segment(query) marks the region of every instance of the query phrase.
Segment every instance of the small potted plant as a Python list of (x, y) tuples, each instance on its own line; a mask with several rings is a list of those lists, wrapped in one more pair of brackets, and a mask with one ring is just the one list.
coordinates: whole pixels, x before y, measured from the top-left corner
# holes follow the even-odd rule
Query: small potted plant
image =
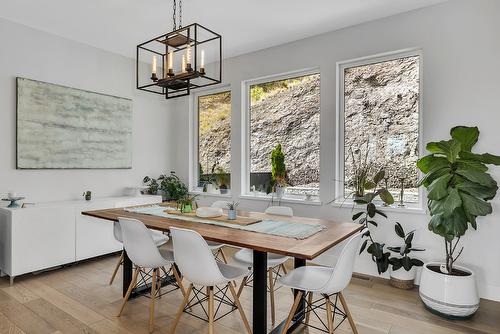
[(147, 193), (151, 195), (155, 195), (157, 194), (159, 189), (159, 185), (156, 179), (152, 178), (148, 176), (146, 176), (143, 178), (143, 182), (147, 187)]
[(236, 208), (240, 205), (238, 204), (240, 203), (232, 201), (234, 202), (229, 202), (227, 203), (228, 213), (228, 219), (231, 220), (235, 220), (237, 216), (237, 213)]
[(414, 282), (416, 274), (415, 268), (423, 265), (422, 261), (418, 259), (410, 257), (410, 253), (414, 251), (424, 251), (424, 249), (414, 248), (412, 247), (412, 243), (415, 231), (412, 231), (406, 234), (405, 233), (403, 228), (398, 221), (395, 225), (395, 231), (398, 237), (402, 239), (404, 245), (396, 247), (386, 247), (391, 251), (399, 254), (399, 257), (392, 257), (388, 260), (391, 265), (390, 282), (392, 286), (403, 289), (412, 289), (414, 286)]
[(273, 187), (276, 194), (277, 199), (280, 200), (284, 196), (285, 190), (286, 184), (287, 186), (286, 179), (286, 172), (285, 157), (283, 151), (282, 153), (281, 144), (278, 144), (271, 154), (272, 178)]
[(91, 199), (92, 194), (91, 191), (86, 191), (83, 193), (83, 197), (84, 197), (86, 201), (90, 201)]
[(186, 194), (185, 196), (177, 200), (177, 203), (181, 213), (191, 213), (195, 207), (196, 205), (195, 198), (199, 195), (192, 195)]
[(497, 183), (488, 172), (488, 165), (500, 165), (500, 157), (488, 153), (480, 154), (471, 152), (473, 148), (478, 141), (479, 131), (477, 127), (458, 126), (451, 129), (450, 134), (452, 139), (427, 143), (426, 149), (430, 154), (418, 160), (417, 166), (425, 176), (419, 183), (427, 189), (428, 207), (431, 218), (428, 225), (429, 230), (442, 237), (445, 245), (445, 262), (429, 262), (424, 265), (420, 281), (419, 294), (426, 307), (433, 312), (443, 316), (462, 319), (472, 316), (478, 310), (480, 301), (477, 289), (475, 273), (470, 269), (456, 264), (464, 248), (457, 246), (469, 227), (477, 229), (477, 218), (491, 214), (493, 210), (490, 201), (495, 197), (498, 189)]
[(229, 185), (229, 175), (220, 167), (218, 167), (215, 176), (215, 181), (218, 187), (221, 194), (226, 194), (228, 193)]
[(174, 171), (170, 171), (170, 175), (162, 175), (157, 179), (162, 182), (160, 184), (160, 188), (164, 194), (164, 200), (168, 200), (177, 201), (187, 196), (188, 194), (188, 189), (186, 185), (181, 181)]

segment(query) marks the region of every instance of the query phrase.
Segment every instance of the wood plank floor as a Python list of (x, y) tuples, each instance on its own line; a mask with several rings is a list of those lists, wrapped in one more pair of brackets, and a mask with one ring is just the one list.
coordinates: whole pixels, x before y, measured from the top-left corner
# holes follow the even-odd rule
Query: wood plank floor
[[(10, 287), (6, 278), (0, 279), (0, 333), (148, 333), (148, 307), (149, 299), (142, 297), (129, 301), (121, 318), (116, 317), (121, 300), (121, 271), (117, 276), (114, 284), (109, 286), (108, 281), (118, 256), (109, 256), (83, 262), (72, 266), (35, 275), (30, 274), (17, 278), (14, 286)], [(480, 309), (473, 319), (466, 321), (448, 321), (433, 315), (426, 311), (420, 301), (416, 290), (404, 291), (392, 288), (384, 281), (369, 279), (354, 278), (345, 294), (360, 333), (393, 334), (413, 333), (417, 334), (500, 333), (500, 303), (483, 300)], [(155, 333), (167, 333), (173, 320), (178, 306), (182, 299), (181, 292), (177, 290), (162, 297), (156, 306)], [(245, 333), (243, 325), (236, 311), (216, 322), (215, 332), (222, 334)], [(207, 333), (206, 323), (192, 316), (184, 314), (178, 327), (177, 334)], [(281, 287), (276, 294), (278, 320), (284, 319), (292, 303), (292, 296), (289, 290)], [(242, 296), (242, 302), (248, 317), (251, 321), (251, 289), (246, 288)], [(335, 333), (352, 333), (346, 320)], [(296, 333), (320, 333), (316, 330), (300, 328)], [(311, 320), (317, 324), (318, 320), (311, 316)]]

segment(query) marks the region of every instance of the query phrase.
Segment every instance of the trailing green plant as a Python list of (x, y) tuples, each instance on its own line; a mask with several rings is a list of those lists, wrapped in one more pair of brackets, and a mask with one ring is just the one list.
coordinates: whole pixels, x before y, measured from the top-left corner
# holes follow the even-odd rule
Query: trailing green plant
[(216, 169), (215, 178), (215, 182), (219, 188), (220, 189), (228, 189), (230, 180), (229, 175), (221, 168), (223, 167), (219, 167)]
[(271, 152), (271, 163), (272, 171), (271, 169), (273, 188), (277, 186), (286, 186), (286, 172), (285, 157), (282, 151), (281, 144), (277, 144), (276, 148)]
[(156, 195), (159, 189), (159, 185), (156, 179), (152, 178), (148, 176), (146, 176), (143, 178), (143, 182), (148, 188), (147, 192), (152, 195)]
[(363, 210), (358, 212), (353, 215), (352, 220), (365, 226), (365, 231), (363, 234), (364, 241), (360, 249), (360, 255), (365, 249), (371, 255), (372, 259), (377, 265), (377, 269), (379, 274), (386, 272), (389, 266), (389, 261), (390, 253), (384, 251), (385, 244), (375, 241), (372, 236), (370, 230), (370, 226), (378, 227), (378, 222), (375, 221), (378, 215), (387, 219), (387, 215), (382, 211), (377, 208), (374, 202), (377, 198), (388, 205), (394, 204), (394, 199), (388, 190), (384, 187), (379, 187), (380, 182), (385, 178), (385, 170), (379, 170), (372, 179), (365, 183), (365, 190), (370, 190), (370, 192), (366, 193), (362, 196), (358, 196), (354, 200), (355, 203), (363, 206)]
[(412, 258), (408, 255), (412, 252), (424, 251), (424, 249), (416, 248), (412, 248), (412, 243), (414, 236), (415, 231), (412, 231), (406, 234), (403, 228), (399, 222), (396, 222), (395, 227), (395, 231), (398, 237), (402, 238), (405, 245), (396, 247), (387, 247), (387, 249), (391, 251), (399, 254), (399, 257), (393, 257), (389, 258), (389, 262), (392, 266), (392, 269), (395, 271), (403, 268), (407, 271), (411, 270), (414, 265), (418, 267), (423, 266), (424, 263), (420, 260), (415, 258)]
[(169, 199), (176, 201), (188, 195), (188, 189), (186, 185), (181, 181), (174, 171), (170, 171), (170, 175), (162, 175), (157, 179), (161, 182), (160, 187), (161, 190), (164, 191), (165, 195)]
[(419, 183), (427, 189), (428, 207), (431, 217), (428, 229), (444, 238), (446, 253), (446, 270), (448, 274), (454, 274), (453, 264), (463, 252), (463, 246), (455, 256), (460, 238), (464, 235), (470, 225), (477, 230), (477, 224), (476, 220), (478, 216), (485, 216), (492, 213), (492, 206), (488, 201), (495, 197), (498, 189), (497, 183), (488, 172), (488, 164), (500, 165), (500, 157), (488, 153), (480, 154), (473, 153), (472, 149), (478, 140), (480, 132), (477, 127), (456, 126), (450, 130), (451, 140), (427, 143), (426, 149), (430, 154), (422, 158), (416, 164), (425, 176)]
[(236, 209), (239, 205), (239, 203), (234, 201), (232, 202), (228, 202), (227, 205), (228, 210), (236, 210)]
[(364, 196), (366, 190), (372, 189), (374, 185), (372, 180), (369, 180), (369, 176), (372, 165), (368, 162), (369, 150), (369, 141), (366, 141), (365, 155), (364, 153), (363, 155), (360, 149), (353, 150), (352, 147), (348, 150), (352, 161), (353, 177), (351, 182), (354, 189), (354, 193), (353, 194), (355, 198)]

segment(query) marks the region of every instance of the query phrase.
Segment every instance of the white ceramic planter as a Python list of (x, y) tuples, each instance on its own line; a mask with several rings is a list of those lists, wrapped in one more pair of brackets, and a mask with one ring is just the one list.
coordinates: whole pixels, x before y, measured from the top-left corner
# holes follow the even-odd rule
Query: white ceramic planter
[(470, 317), (476, 312), (479, 307), (479, 299), (474, 272), (469, 269), (455, 265), (455, 268), (470, 273), (470, 276), (453, 276), (435, 272), (429, 269), (428, 266), (439, 266), (442, 264), (435, 262), (425, 263), (423, 267), (420, 281), (419, 294), (426, 307), (438, 314), (445, 317), (461, 319)]
[(416, 274), (416, 267), (414, 266), (409, 270), (411, 271), (407, 271), (402, 267), (394, 272), (391, 267), (390, 278), (391, 278), (390, 282), (392, 286), (403, 289), (412, 289), (414, 286), (414, 282)]

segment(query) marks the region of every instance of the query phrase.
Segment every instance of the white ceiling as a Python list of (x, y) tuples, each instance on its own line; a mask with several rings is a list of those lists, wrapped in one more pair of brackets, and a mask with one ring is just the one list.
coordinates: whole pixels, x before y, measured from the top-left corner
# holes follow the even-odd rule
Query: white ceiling
[[(223, 35), (224, 56), (229, 57), (254, 51), (353, 25), (439, 3), (446, 0), (310, 0), (306, 1), (290, 0), (183, 0), (183, 25), (195, 22), (199, 23)], [(116, 53), (135, 58), (135, 45), (172, 30), (172, 0), (0, 0), (0, 17)]]

